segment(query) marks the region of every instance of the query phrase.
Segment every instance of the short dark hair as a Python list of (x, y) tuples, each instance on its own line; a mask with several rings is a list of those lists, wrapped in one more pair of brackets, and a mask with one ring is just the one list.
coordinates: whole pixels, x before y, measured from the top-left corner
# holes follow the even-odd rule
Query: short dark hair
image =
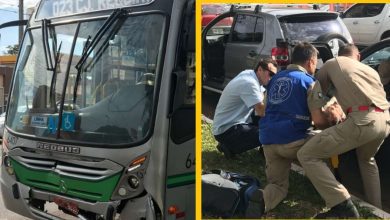
[(272, 71), (268, 69), (268, 64), (271, 63), (277, 68), (277, 64), (276, 61), (269, 57), (265, 57), (267, 58), (261, 58), (255, 68), (254, 71), (257, 72), (259, 68), (260, 67), (265, 70), (268, 70), (271, 74), (272, 77), (275, 73)]
[(353, 51), (355, 50), (359, 51), (357, 47), (353, 44), (351, 43), (347, 43), (349, 44), (346, 44), (340, 47), (338, 52), (338, 56), (349, 56), (353, 55)]
[(293, 49), (291, 60), (292, 63), (295, 64), (303, 64), (308, 61), (313, 57), (318, 55), (318, 50), (311, 44), (307, 42), (300, 42), (302, 43), (298, 43)]

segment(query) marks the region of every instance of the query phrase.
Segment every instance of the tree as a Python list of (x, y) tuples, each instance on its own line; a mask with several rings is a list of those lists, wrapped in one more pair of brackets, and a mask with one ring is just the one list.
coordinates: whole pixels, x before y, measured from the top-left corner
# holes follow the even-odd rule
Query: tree
[(6, 47), (7, 51), (6, 55), (7, 54), (12, 55), (17, 55), (17, 54), (19, 50), (19, 45), (17, 44), (13, 45), (10, 45)]

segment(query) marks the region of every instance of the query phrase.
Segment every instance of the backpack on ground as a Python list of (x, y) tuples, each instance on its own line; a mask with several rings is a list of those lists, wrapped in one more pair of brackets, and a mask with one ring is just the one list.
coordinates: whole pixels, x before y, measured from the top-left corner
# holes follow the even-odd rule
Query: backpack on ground
[(240, 218), (245, 217), (245, 213), (248, 206), (249, 198), (251, 194), (260, 188), (260, 183), (257, 178), (251, 176), (220, 170), (214, 170), (207, 172), (202, 173), (202, 212), (204, 217)]

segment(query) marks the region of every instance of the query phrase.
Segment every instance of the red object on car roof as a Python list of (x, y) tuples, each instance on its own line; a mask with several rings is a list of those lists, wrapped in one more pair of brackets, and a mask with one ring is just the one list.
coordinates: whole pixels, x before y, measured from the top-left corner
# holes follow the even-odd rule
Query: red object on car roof
[[(216, 17), (223, 13), (228, 11), (230, 8), (228, 5), (224, 4), (203, 4), (202, 7), (202, 27), (206, 26), (208, 24)], [(221, 20), (218, 24), (218, 25), (223, 26), (231, 26), (232, 24), (232, 19), (228, 18)]]

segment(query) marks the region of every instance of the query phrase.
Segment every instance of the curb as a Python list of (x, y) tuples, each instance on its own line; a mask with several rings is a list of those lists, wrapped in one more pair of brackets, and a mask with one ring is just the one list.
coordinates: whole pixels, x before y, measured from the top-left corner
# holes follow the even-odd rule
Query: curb
[[(361, 206), (371, 209), (373, 214), (378, 217), (384, 219), (390, 219), (390, 214), (366, 202), (360, 198), (351, 194), (352, 199), (357, 202)], [(305, 173), (302, 167), (293, 163), (290, 169), (302, 175), (305, 175)], [(201, 119), (203, 121), (210, 124), (214, 121), (210, 119), (202, 114)]]

